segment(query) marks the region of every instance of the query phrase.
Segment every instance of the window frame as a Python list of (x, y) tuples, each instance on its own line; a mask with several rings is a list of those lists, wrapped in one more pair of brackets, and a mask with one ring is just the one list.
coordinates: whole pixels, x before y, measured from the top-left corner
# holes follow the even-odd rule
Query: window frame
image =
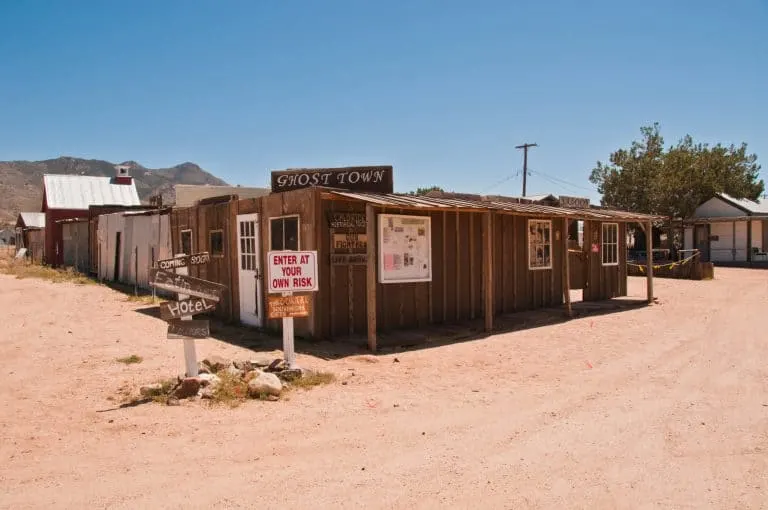
[[(619, 224), (614, 222), (615, 223), (601, 223), (601, 242), (600, 247), (601, 251), (600, 255), (601, 259), (601, 266), (612, 267), (618, 266), (620, 257), (619, 252)], [(615, 242), (606, 242), (606, 227), (611, 227), (615, 228)], [(615, 262), (606, 262), (606, 254), (609, 254), (605, 247), (615, 247), (615, 258)]]
[[(194, 242), (194, 238), (191, 228), (180, 230), (179, 235), (179, 253), (183, 253), (186, 255), (190, 255), (194, 252), (194, 248), (193, 244)], [(183, 248), (183, 235), (189, 231), (190, 241), (190, 253), (184, 253)]]
[[(225, 246), (226, 246), (224, 233), (224, 229), (210, 229), (208, 233), (208, 239), (209, 253), (211, 257), (222, 258), (225, 256)], [(212, 235), (216, 233), (220, 233), (222, 241), (221, 246), (221, 253), (219, 254), (214, 253), (213, 248)]]
[[(553, 235), (552, 220), (548, 219), (528, 219), (527, 223), (526, 238), (527, 242), (526, 247), (528, 262), (528, 270), (534, 271), (543, 270), (553, 270)], [(532, 266), (531, 253), (531, 223), (542, 223), (547, 224), (549, 231), (549, 238), (548, 242), (543, 244), (543, 246), (549, 246), (549, 262), (547, 266)]]
[(284, 220), (287, 218), (296, 218), (297, 224), (297, 251), (301, 251), (301, 231), (300, 229), (301, 225), (300, 214), (288, 214), (290, 215), (285, 215), (273, 217), (268, 217), (269, 223), (269, 245), (270, 251), (295, 251), (293, 250), (285, 250), (285, 230), (283, 225), (283, 235), (282, 244), (283, 248), (280, 250), (272, 250), (273, 243), (272, 230), (273, 220)]

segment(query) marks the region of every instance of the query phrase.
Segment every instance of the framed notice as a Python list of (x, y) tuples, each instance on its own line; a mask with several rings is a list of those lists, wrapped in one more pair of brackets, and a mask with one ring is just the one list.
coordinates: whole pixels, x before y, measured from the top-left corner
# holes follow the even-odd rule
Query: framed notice
[(379, 214), (378, 251), (379, 279), (380, 283), (394, 283), (427, 282), (432, 280), (431, 223), (431, 218), (426, 216), (416, 216)]

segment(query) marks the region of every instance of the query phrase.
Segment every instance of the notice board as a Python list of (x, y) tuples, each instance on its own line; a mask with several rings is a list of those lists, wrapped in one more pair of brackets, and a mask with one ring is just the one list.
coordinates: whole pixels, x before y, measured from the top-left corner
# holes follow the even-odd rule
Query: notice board
[(427, 282), (432, 281), (431, 218), (427, 216), (417, 216), (378, 214), (379, 237), (378, 242), (379, 274), (380, 283), (394, 283)]

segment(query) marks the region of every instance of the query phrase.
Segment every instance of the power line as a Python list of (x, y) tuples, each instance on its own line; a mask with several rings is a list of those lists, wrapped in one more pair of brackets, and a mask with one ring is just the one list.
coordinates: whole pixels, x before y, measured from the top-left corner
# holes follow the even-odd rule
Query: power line
[(526, 193), (527, 176), (528, 174), (527, 168), (528, 148), (535, 147), (539, 146), (535, 143), (525, 143), (514, 148), (518, 149), (522, 149), (524, 153), (523, 178), (522, 192), (522, 196), (525, 197)]
[(582, 186), (575, 184), (554, 176), (549, 175), (537, 170), (535, 171), (532, 170), (531, 173), (535, 173), (544, 178), (556, 184), (565, 185), (577, 189), (589, 191), (591, 192), (595, 190)]
[(485, 193), (490, 190), (499, 186), (519, 176), (520, 172), (519, 171), (495, 183), (481, 191), (481, 193)]

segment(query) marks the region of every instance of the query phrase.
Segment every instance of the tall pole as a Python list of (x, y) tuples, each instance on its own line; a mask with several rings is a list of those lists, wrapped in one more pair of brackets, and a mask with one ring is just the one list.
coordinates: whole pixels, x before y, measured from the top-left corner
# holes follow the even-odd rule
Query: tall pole
[(517, 149), (522, 149), (524, 153), (523, 181), (522, 196), (524, 197), (526, 196), (527, 176), (527, 159), (528, 149), (531, 147), (537, 147), (537, 143), (527, 143), (514, 147)]

